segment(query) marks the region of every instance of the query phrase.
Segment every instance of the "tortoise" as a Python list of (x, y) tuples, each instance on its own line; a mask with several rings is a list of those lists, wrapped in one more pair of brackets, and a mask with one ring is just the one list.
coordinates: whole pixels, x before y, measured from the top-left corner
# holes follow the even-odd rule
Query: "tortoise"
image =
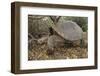
[[(54, 48), (58, 48), (64, 46), (64, 44), (65, 40), (61, 37), (57, 35), (53, 35), (49, 37), (48, 40), (47, 45), (48, 43), (49, 49), (54, 50)], [(60, 43), (60, 44), (59, 45), (59, 43)]]
[[(51, 19), (54, 23), (55, 24), (51, 26), (52, 28), (56, 33), (57, 34), (53, 33), (57, 36), (54, 36), (51, 29), (50, 28), (51, 35), (48, 39), (48, 47), (52, 49), (53, 47), (57, 47), (57, 45), (53, 45), (56, 43), (57, 44), (61, 45), (59, 44), (62, 44), (60, 42), (64, 42), (64, 40), (69, 42), (69, 41), (73, 43), (73, 42), (77, 41), (81, 43), (82, 36), (83, 32), (80, 26), (74, 22), (73, 21), (69, 21), (63, 20), (62, 21), (58, 19), (60, 19), (60, 16), (54, 16), (52, 17), (51, 18)], [(58, 44), (57, 42), (57, 41), (55, 42), (54, 38), (58, 40), (58, 41)], [(61, 36), (61, 38), (57, 37), (60, 36)], [(59, 39), (61, 40), (59, 41), (58, 39)], [(62, 38), (64, 39), (61, 39)], [(51, 45), (53, 46), (50, 46)]]
[(48, 46), (47, 54), (49, 55), (53, 55), (54, 54), (54, 50), (58, 50), (56, 49), (59, 48), (60, 46), (60, 48), (64, 46), (65, 40), (65, 39), (58, 35), (52, 35), (49, 37), (48, 38), (47, 44)]

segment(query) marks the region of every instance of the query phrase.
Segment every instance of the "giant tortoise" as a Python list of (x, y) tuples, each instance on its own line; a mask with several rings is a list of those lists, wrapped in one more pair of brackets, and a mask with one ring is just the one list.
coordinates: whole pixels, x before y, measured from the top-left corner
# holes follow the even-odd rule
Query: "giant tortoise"
[[(57, 33), (56, 36), (52, 35), (48, 38), (48, 47), (52, 49), (54, 47), (56, 47), (61, 44), (62, 44), (63, 41), (64, 43), (64, 39), (68, 41), (72, 42), (76, 42), (75, 41), (81, 42), (83, 32), (80, 26), (74, 22), (72, 21), (64, 21), (66, 20), (59, 21), (59, 19), (57, 19), (61, 17), (52, 17), (51, 16), (52, 21), (53, 19), (54, 25), (51, 26), (56, 33)], [(60, 38), (59, 37), (60, 35), (63, 39)], [(58, 44), (58, 45), (54, 45), (54, 44)], [(60, 39), (60, 42), (59, 40)], [(58, 43), (57, 41), (58, 40)], [(80, 46), (80, 43), (79, 44)]]

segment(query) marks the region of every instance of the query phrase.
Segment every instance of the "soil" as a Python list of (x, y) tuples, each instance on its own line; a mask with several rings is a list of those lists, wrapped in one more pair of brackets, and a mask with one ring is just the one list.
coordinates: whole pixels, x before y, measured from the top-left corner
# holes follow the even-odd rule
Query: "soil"
[(46, 43), (44, 44), (35, 46), (30, 50), (28, 52), (28, 60), (49, 60), (62, 59), (74, 59), (87, 58), (88, 56), (88, 52), (87, 48), (75, 47), (68, 47), (56, 48), (53, 50), (48, 50), (48, 47)]

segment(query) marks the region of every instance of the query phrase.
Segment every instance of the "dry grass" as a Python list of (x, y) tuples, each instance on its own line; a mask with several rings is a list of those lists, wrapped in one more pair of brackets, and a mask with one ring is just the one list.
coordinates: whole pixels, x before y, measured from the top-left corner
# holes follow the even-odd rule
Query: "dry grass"
[(88, 53), (87, 48), (73, 47), (66, 48), (66, 47), (61, 48), (57, 48), (52, 52), (54, 53), (48, 54), (48, 48), (46, 43), (44, 44), (35, 46), (34, 48), (33, 46), (33, 49), (28, 51), (28, 60), (46, 60), (59, 59), (73, 59), (86, 58), (88, 57)]

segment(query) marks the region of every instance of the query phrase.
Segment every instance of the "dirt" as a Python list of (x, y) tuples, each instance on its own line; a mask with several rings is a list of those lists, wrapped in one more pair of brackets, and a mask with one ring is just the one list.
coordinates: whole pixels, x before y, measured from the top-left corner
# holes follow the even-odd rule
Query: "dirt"
[(46, 44), (38, 45), (32, 48), (32, 50), (29, 50), (28, 53), (28, 60), (49, 60), (62, 59), (74, 59), (87, 58), (88, 56), (88, 52), (87, 48), (73, 47), (68, 47), (56, 48), (52, 51), (53, 50), (48, 50), (47, 44), (45, 43)]

